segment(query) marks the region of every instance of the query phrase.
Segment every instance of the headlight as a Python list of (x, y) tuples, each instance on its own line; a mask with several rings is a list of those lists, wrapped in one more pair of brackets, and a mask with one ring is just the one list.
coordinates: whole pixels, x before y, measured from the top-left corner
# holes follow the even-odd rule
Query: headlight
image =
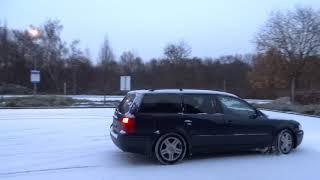
[(302, 127), (300, 123), (298, 127), (300, 131), (301, 129), (302, 131)]

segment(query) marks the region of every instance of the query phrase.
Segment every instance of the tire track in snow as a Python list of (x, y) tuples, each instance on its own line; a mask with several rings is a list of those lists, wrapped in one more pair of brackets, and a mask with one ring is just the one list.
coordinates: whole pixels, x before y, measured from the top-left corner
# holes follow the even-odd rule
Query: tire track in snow
[(96, 168), (101, 167), (103, 166), (95, 165), (93, 166), (76, 166), (66, 167), (56, 168), (40, 169), (30, 170), (20, 171), (10, 172), (0, 173), (0, 176), (15, 175), (20, 174), (33, 173), (42, 172), (55, 171), (66, 170), (79, 169), (92, 168)]

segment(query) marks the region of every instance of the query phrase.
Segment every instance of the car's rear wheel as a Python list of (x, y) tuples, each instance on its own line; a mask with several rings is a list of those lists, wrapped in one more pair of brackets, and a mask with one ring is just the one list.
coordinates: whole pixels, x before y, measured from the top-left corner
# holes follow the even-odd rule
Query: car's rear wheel
[(290, 153), (292, 150), (294, 146), (294, 139), (293, 135), (290, 130), (286, 129), (283, 129), (278, 135), (277, 140), (277, 144), (276, 149), (279, 153), (286, 154)]
[(186, 153), (187, 146), (186, 142), (182, 136), (176, 133), (169, 133), (160, 137), (157, 141), (155, 147), (155, 151), (154, 149), (155, 156), (160, 163), (165, 164), (173, 164), (177, 162), (182, 160), (185, 157)]

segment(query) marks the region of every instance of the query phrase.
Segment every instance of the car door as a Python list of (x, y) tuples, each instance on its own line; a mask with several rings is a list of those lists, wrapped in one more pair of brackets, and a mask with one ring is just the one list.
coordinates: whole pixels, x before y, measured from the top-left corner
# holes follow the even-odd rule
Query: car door
[(228, 143), (228, 145), (237, 145), (235, 146), (241, 145), (250, 147), (263, 146), (270, 144), (272, 141), (272, 133), (273, 127), (271, 123), (267, 120), (261, 116), (259, 116), (259, 112), (249, 104), (243, 100), (235, 97), (219, 95), (217, 98), (220, 104), (223, 111), (224, 117), (226, 124), (228, 130), (226, 134), (225, 139)]
[(217, 108), (215, 100), (212, 95), (198, 94), (183, 94), (183, 120), (191, 138), (192, 145), (194, 150), (208, 150), (217, 146), (224, 144), (223, 137), (222, 135), (225, 134), (226, 127), (223, 118), (223, 114), (221, 114)]
[[(147, 94), (143, 97), (139, 111), (136, 116), (137, 122), (137, 128), (140, 127), (147, 133), (150, 133), (150, 126), (154, 127), (151, 133), (162, 132), (160, 133), (174, 132), (179, 129), (183, 128), (184, 124), (182, 120), (182, 99), (180, 94), (168, 94), (162, 93), (156, 94)], [(141, 123), (138, 122), (141, 121)]]

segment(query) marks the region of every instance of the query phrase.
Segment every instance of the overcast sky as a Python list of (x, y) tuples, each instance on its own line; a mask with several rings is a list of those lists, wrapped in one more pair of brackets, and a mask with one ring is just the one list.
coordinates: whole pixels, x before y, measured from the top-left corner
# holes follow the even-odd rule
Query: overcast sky
[(96, 60), (104, 37), (108, 36), (110, 42), (116, 55), (119, 56), (124, 51), (132, 50), (146, 61), (153, 57), (161, 57), (163, 53), (163, 47), (168, 43), (183, 40), (189, 44), (192, 48), (192, 55), (200, 57), (216, 57), (229, 54), (249, 53), (254, 51), (255, 47), (252, 42), (255, 34), (266, 20), (272, 11), (292, 9), (296, 6), (307, 6), (316, 8), (320, 8), (320, 0), (207, 0), (90, 0), (0, 0), (0, 22), (6, 21), (7, 25), (12, 28), (26, 29), (31, 25), (39, 26), (49, 19), (59, 19), (64, 27), (62, 37), (68, 42), (74, 39), (79, 39), (81, 42), (81, 48), (90, 48), (91, 56)]

